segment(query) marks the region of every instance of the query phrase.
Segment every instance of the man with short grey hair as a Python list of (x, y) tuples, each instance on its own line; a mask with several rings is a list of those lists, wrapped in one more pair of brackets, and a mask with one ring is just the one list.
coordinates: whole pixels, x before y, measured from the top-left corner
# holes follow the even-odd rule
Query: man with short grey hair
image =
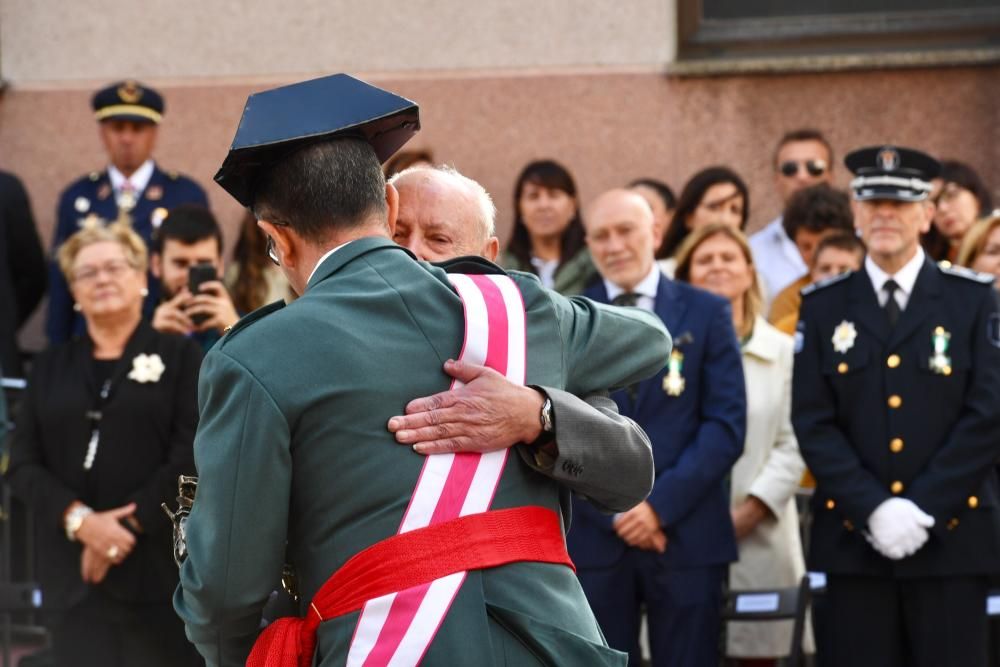
[[(532, 442), (545, 436), (546, 445), (517, 448), (529, 465), (589, 499), (596, 507), (622, 513), (644, 500), (652, 487), (653, 469), (652, 453), (647, 435), (633, 421), (620, 415), (614, 402), (603, 393), (586, 396), (583, 400), (558, 388), (518, 386), (489, 368), (450, 361), (444, 370), (465, 384), (463, 388), (410, 402), (406, 415), (391, 418), (389, 425), (399, 441), (427, 454), (442, 451), (487, 451)], [(500, 246), (494, 232), (495, 207), (488, 192), (478, 183), (450, 167), (419, 166), (402, 171), (390, 180), (399, 193), (399, 209), (394, 240), (425, 261), (443, 261), (464, 255), (478, 255), (493, 261)], [(548, 420), (552, 430), (546, 434), (540, 427)], [(526, 442), (518, 439), (518, 433), (528, 433)], [(548, 406), (550, 417), (539, 416)]]

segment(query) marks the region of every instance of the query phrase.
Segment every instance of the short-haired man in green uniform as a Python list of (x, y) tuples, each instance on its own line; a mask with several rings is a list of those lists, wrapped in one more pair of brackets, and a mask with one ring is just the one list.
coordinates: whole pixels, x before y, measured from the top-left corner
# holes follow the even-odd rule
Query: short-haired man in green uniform
[[(188, 552), (174, 604), (208, 665), (318, 664), (625, 665), (625, 656), (607, 647), (564, 553), (557, 482), (537, 474), (518, 455), (505, 458), (494, 485), (483, 488), (478, 454), (422, 456), (396, 444), (386, 425), (413, 397), (431, 395), (449, 387), (441, 364), (458, 357), (481, 319), (473, 312), (467, 318), (455, 286), (495, 284), (507, 310), (494, 320), (496, 301), (482, 288), (490, 323), (489, 359), (499, 347), (504, 358), (517, 349), (517, 308), (521, 308), (524, 382), (583, 394), (632, 383), (657, 372), (668, 356), (671, 340), (660, 324), (640, 311), (602, 307), (553, 295), (529, 277), (454, 275), (418, 262), (390, 240), (397, 212), (397, 192), (384, 182), (379, 164), (416, 130), (416, 105), (341, 74), (254, 95), (248, 102), (230, 155), (216, 179), (235, 197), (253, 209), (286, 276), (301, 297), (288, 306), (259, 310), (239, 323), (205, 358), (199, 391), (201, 420), (195, 446), (200, 483), (187, 528)], [(296, 566), (302, 598), (302, 620), (271, 624), (257, 642), (262, 609), (285, 560)], [(438, 514), (455, 503), (455, 483), (471, 460), (475, 474), (467, 478), (454, 519)], [(489, 263), (465, 260), (463, 274), (497, 272)], [(429, 487), (440, 489), (439, 499), (429, 509), (416, 500)], [(447, 474), (435, 477), (433, 462), (451, 462)], [(515, 309), (505, 289), (511, 284), (521, 293)]]

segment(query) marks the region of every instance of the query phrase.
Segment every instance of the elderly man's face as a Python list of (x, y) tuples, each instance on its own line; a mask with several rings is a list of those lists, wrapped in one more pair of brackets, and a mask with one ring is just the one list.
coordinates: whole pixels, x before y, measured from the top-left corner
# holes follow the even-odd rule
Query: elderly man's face
[(414, 253), (420, 259), (435, 262), (468, 255), (479, 255), (491, 261), (495, 260), (499, 247), (496, 237), (488, 236), (476, 196), (460, 182), (446, 174), (428, 169), (405, 174), (393, 183), (399, 193), (399, 209), (393, 241)]
[(597, 268), (603, 277), (627, 291), (631, 290), (648, 275), (653, 264), (658, 233), (651, 210), (644, 200), (637, 194), (624, 190), (613, 190), (600, 195), (591, 206), (584, 218), (587, 244)]

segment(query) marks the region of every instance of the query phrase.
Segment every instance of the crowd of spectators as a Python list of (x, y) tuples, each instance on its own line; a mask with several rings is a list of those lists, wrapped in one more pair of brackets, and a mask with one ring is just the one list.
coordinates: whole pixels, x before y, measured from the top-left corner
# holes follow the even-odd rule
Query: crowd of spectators
[[(526, 164), (515, 179), (512, 235), (497, 263), (536, 275), (544, 286), (567, 295), (585, 294), (612, 303), (661, 311), (656, 289), (644, 295), (641, 284), (683, 284), (699, 295), (691, 302), (726, 313), (721, 331), (730, 332), (742, 363), (726, 368), (705, 344), (695, 319), (673, 321), (674, 352), (655, 386), (634, 386), (614, 397), (650, 433), (658, 477), (644, 515), (624, 513), (601, 523), (599, 539), (620, 542), (621, 550), (592, 567), (586, 539), (570, 540), (585, 589), (612, 646), (637, 656), (638, 629), (621, 623), (647, 609), (654, 665), (682, 664), (656, 654), (682, 647), (681, 635), (703, 644), (688, 657), (718, 650), (719, 609), (699, 617), (698, 604), (718, 605), (721, 581), (735, 590), (795, 586), (807, 570), (795, 494), (812, 485), (792, 424), (794, 339), (804, 290), (864, 267), (866, 249), (856, 230), (851, 197), (834, 186), (835, 151), (821, 132), (800, 128), (779, 139), (773, 155), (774, 179), (784, 209), (763, 230), (747, 235), (751, 198), (746, 182), (729, 166), (710, 166), (694, 173), (676, 195), (656, 175), (624, 174), (619, 192), (588, 210), (568, 167), (547, 158)], [(177, 581), (168, 525), (159, 504), (173, 501), (178, 474), (195, 474), (192, 444), (197, 422), (196, 383), (200, 357), (243, 315), (272, 301), (296, 297), (269, 258), (267, 241), (250, 213), (241, 221), (228, 268), (226, 241), (199, 185), (154, 163), (152, 154), (165, 103), (154, 90), (123, 81), (97, 92), (93, 103), (108, 153), (108, 166), (69, 185), (61, 197), (48, 280), (51, 289), (46, 329), (52, 346), (30, 359), (27, 392), (19, 398), (6, 481), (35, 518), (36, 573), (45, 589), (56, 664), (198, 664), (169, 603)], [(932, 190), (933, 223), (920, 240), (930, 260), (1000, 276), (1000, 216), (991, 211), (990, 189), (968, 164), (945, 160)], [(25, 358), (16, 348), (17, 332), (40, 302), (47, 281), (43, 255), (24, 188), (14, 176), (0, 173), (0, 376), (21, 377)], [(719, 560), (705, 559), (675, 527), (689, 517), (672, 515), (660, 485), (688, 484), (692, 502), (707, 502), (716, 490), (729, 515), (709, 519), (736, 541), (731, 559), (724, 540), (713, 546)], [(773, 664), (789, 652), (791, 623), (728, 624), (723, 652), (747, 665)], [(594, 569), (619, 568), (631, 552), (641, 584), (614, 591), (616, 608), (593, 596), (613, 595)], [(434, 163), (428, 152), (394, 158), (386, 176)], [(704, 441), (703, 427), (714, 420), (736, 446), (727, 453)], [(733, 418), (716, 416), (710, 403), (737, 387)], [(710, 453), (721, 457), (699, 469), (677, 474), (687, 458)], [(656, 430), (664, 415), (691, 428), (672, 430), (661, 447)], [(613, 289), (614, 276), (633, 269), (641, 274), (625, 292)], [(643, 423), (642, 400), (652, 391), (663, 405)], [(650, 530), (627, 539), (621, 525), (639, 525), (651, 516)], [(75, 652), (82, 644), (101, 647), (85, 659)], [(671, 402), (687, 392), (690, 407), (679, 411)], [(701, 519), (691, 524), (693, 532), (718, 530)], [(412, 230), (400, 226), (398, 243), (408, 245)], [(698, 567), (709, 573), (698, 587), (691, 583)], [(808, 652), (816, 651), (811, 628), (804, 641)], [(497, 247), (467, 250), (496, 257)], [(687, 583), (667, 574), (692, 575)]]

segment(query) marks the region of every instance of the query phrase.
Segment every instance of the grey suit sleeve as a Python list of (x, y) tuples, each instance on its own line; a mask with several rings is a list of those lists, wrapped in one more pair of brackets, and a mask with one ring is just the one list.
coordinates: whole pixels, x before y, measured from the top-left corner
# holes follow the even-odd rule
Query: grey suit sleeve
[(557, 457), (544, 460), (525, 447), (519, 448), (522, 456), (531, 467), (563, 484), (578, 494), (585, 497), (597, 508), (610, 513), (628, 510), (646, 498), (652, 489), (654, 469), (651, 445), (645, 432), (630, 419), (619, 414), (616, 404), (606, 394), (598, 393), (588, 395), (581, 399), (560, 389), (541, 387), (551, 400), (556, 431)]

